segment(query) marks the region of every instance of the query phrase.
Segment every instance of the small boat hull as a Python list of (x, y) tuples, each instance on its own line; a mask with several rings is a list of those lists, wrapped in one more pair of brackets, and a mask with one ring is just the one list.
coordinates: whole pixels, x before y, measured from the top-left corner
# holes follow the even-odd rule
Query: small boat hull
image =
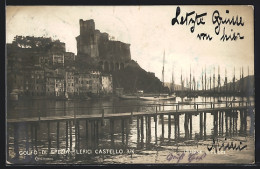
[(134, 99), (139, 99), (139, 97), (138, 96), (130, 95), (122, 95), (118, 97), (121, 99), (127, 100)]
[(140, 97), (140, 99), (145, 100), (155, 100), (153, 101), (160, 100), (173, 100), (177, 98), (173, 96), (162, 97), (160, 96), (155, 96), (153, 97)]

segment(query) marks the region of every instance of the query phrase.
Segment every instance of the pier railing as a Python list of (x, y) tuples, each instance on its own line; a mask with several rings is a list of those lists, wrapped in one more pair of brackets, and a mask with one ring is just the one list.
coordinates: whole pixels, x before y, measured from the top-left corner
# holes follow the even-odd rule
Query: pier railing
[[(133, 116), (158, 114), (180, 113), (191, 112), (189, 113), (209, 111), (210, 112), (216, 110), (220, 111), (221, 110), (226, 110), (243, 108), (254, 107), (254, 102), (250, 101), (224, 101), (220, 102), (188, 102), (168, 103), (164, 104), (164, 103), (140, 105), (139, 104), (127, 105), (108, 106), (90, 107), (89, 106), (56, 108), (48, 108), (43, 111), (48, 112), (54, 111), (57, 112), (61, 111), (62, 112), (69, 111), (73, 110), (73, 114), (69, 114), (63, 113), (63, 115), (53, 116), (52, 115), (44, 116), (42, 112), (36, 109), (26, 110), (27, 111), (31, 111), (36, 113), (34, 117), (25, 117), (7, 118), (8, 123), (20, 122), (46, 121), (54, 120), (55, 121), (62, 120), (77, 119), (92, 119), (103, 118), (101, 119), (107, 118), (124, 117)], [(87, 111), (89, 110), (96, 112), (93, 114), (77, 114), (78, 111)], [(115, 109), (119, 109), (122, 108), (133, 108), (129, 111), (116, 112)], [(110, 110), (110, 113), (106, 113), (107, 110)], [(19, 109), (16, 110), (19, 111)]]

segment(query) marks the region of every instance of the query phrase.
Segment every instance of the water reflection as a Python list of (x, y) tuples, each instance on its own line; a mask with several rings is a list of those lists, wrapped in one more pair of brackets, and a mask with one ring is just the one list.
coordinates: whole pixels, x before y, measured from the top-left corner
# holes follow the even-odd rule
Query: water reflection
[[(177, 146), (177, 149), (182, 143), (186, 146), (193, 146), (201, 142), (205, 143), (214, 138), (231, 138), (253, 136), (254, 113), (254, 109), (229, 109), (231, 110), (193, 113), (177, 113), (169, 115), (152, 115), (146, 116), (142, 115), (133, 117), (121, 118), (114, 118), (101, 120), (91, 119), (83, 120), (51, 121), (45, 122), (8, 124), (8, 160), (17, 163), (86, 163), (84, 164), (104, 162), (105, 158), (112, 161), (121, 155), (120, 151), (126, 152), (128, 149), (132, 149), (143, 158), (147, 158), (149, 154), (142, 154), (146, 151), (150, 151), (163, 152), (165, 146)], [(46, 101), (38, 100), (13, 103), (8, 109), (8, 118), (33, 117), (43, 117), (73, 115), (96, 114), (102, 114), (102, 110), (105, 114), (131, 112), (143, 112), (167, 110), (174, 110), (175, 106), (169, 104), (181, 101), (181, 97), (174, 101), (154, 102), (135, 100), (107, 100), (85, 101)], [(201, 97), (194, 98), (194, 102), (214, 102), (214, 100), (230, 101), (235, 99), (232, 97), (228, 98), (224, 97), (222, 98)], [(113, 149), (112, 154), (96, 153), (96, 149)], [(180, 109), (194, 109), (195, 105), (180, 105)], [(202, 105), (199, 108), (211, 108), (212, 104)], [(38, 160), (34, 157), (41, 157), (48, 158), (51, 160)], [(236, 103), (232, 106), (239, 106), (240, 103)], [(244, 98), (234, 98), (238, 101)], [(162, 104), (156, 107), (152, 104)], [(27, 153), (26, 157), (21, 153)]]

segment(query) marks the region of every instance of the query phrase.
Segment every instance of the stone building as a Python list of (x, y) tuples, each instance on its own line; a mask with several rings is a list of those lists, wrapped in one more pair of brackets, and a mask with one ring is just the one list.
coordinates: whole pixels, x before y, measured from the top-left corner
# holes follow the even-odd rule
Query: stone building
[(110, 74), (106, 75), (102, 75), (101, 78), (102, 89), (101, 90), (102, 94), (112, 94), (113, 92), (113, 86), (112, 75)]
[(34, 95), (37, 96), (41, 96), (45, 95), (45, 79), (44, 70), (40, 68), (35, 68), (32, 74), (34, 77), (33, 76), (34, 82)]
[(50, 96), (63, 97), (65, 96), (65, 86), (64, 71), (60, 69), (54, 69), (56, 70), (50, 69), (46, 69), (45, 75), (46, 83), (45, 81), (46, 89), (46, 96)]
[(75, 54), (71, 52), (65, 52), (64, 55), (64, 66), (67, 66), (65, 67), (70, 66), (74, 66), (75, 60)]
[(53, 53), (52, 55), (51, 53), (52, 60), (52, 64), (55, 65), (60, 66), (64, 66), (64, 53)]
[[(77, 57), (74, 53), (65, 51), (65, 43), (63, 43), (58, 40), (54, 41), (50, 38), (24, 36), (16, 36), (12, 44), (7, 44), (7, 68), (8, 94), (13, 93), (17, 95), (36, 96), (59, 97), (81, 95), (98, 95), (101, 93), (110, 93), (112, 88), (112, 75), (103, 77), (101, 71), (94, 71), (93, 69), (87, 70), (83, 70), (76, 64), (75, 60)], [(95, 54), (96, 62), (100, 61), (100, 56)], [(106, 36), (108, 39), (108, 34), (104, 33), (100, 36)], [(91, 27), (86, 29), (92, 29)], [(96, 30), (95, 32), (100, 32)]]
[(65, 89), (66, 93), (65, 94), (69, 97), (70, 97), (74, 96), (75, 88), (75, 84), (74, 71), (72, 70), (67, 70), (65, 76)]
[(13, 71), (8, 77), (7, 75), (7, 84), (8, 84), (7, 88), (9, 93), (14, 92), (14, 91), (18, 94), (23, 94), (25, 89), (24, 86), (24, 76), (22, 72), (17, 71)]
[(55, 96), (56, 95), (55, 90), (55, 77), (53, 76), (47, 76), (46, 79), (46, 96)]
[(55, 96), (60, 97), (66, 96), (65, 95), (64, 89), (65, 91), (64, 84), (64, 77), (60, 75), (56, 75), (55, 78)]
[(75, 95), (82, 96), (87, 96), (89, 92), (89, 87), (88, 82), (89, 84), (88, 78), (88, 74), (86, 73), (81, 73), (77, 72), (77, 74), (76, 72), (74, 76), (75, 78), (75, 87), (74, 91)]
[(77, 43), (77, 56), (82, 57), (89, 57), (94, 59), (99, 65), (100, 70), (105, 72), (123, 69), (127, 63), (131, 60), (130, 48), (130, 44), (128, 44), (118, 41), (114, 41), (109, 39), (109, 35), (106, 33), (101, 33), (99, 30), (95, 29), (95, 23), (93, 19), (84, 21), (81, 18), (79, 22), (80, 24), (80, 35), (76, 37)]
[(24, 94), (28, 96), (44, 96), (46, 91), (45, 74), (45, 70), (38, 66), (34, 66), (36, 67), (24, 69), (23, 71), (23, 75), (24, 83), (23, 81), (24, 89)]
[(46, 69), (45, 75), (46, 81), (46, 96), (53, 96), (57, 95), (55, 93), (55, 72), (54, 70)]
[(102, 86), (101, 81), (101, 73), (98, 71), (91, 71), (89, 74), (89, 85), (91, 93), (95, 95), (99, 95), (102, 89), (101, 86)]
[(94, 71), (90, 71), (92, 72), (81, 72), (75, 73), (74, 78), (75, 76), (75, 95), (98, 95), (102, 89), (101, 86), (102, 86), (100, 78), (101, 76), (100, 72)]

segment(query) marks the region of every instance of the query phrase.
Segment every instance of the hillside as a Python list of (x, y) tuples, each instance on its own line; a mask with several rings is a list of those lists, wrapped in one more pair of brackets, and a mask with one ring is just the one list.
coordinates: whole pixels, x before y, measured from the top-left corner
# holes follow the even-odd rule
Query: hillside
[[(249, 95), (254, 95), (255, 86), (253, 85), (255, 85), (254, 76), (250, 75), (252, 76), (247, 76), (242, 79), (236, 81), (235, 84), (235, 89), (239, 91), (244, 94)], [(227, 83), (227, 86), (228, 90), (232, 90), (233, 88), (233, 83), (229, 82), (231, 83)], [(221, 89), (223, 91), (225, 91), (226, 90), (226, 86), (222, 86)]]
[(135, 61), (131, 60), (129, 64), (126, 65), (125, 69), (118, 71), (113, 72), (113, 84), (114, 88), (124, 88), (124, 92), (127, 93), (133, 93), (137, 91), (138, 90), (142, 90), (146, 93), (154, 93), (167, 92), (168, 90), (167, 91), (168, 87), (163, 89), (161, 81), (156, 77), (155, 77), (154, 73), (148, 72), (147, 72), (138, 65)]

